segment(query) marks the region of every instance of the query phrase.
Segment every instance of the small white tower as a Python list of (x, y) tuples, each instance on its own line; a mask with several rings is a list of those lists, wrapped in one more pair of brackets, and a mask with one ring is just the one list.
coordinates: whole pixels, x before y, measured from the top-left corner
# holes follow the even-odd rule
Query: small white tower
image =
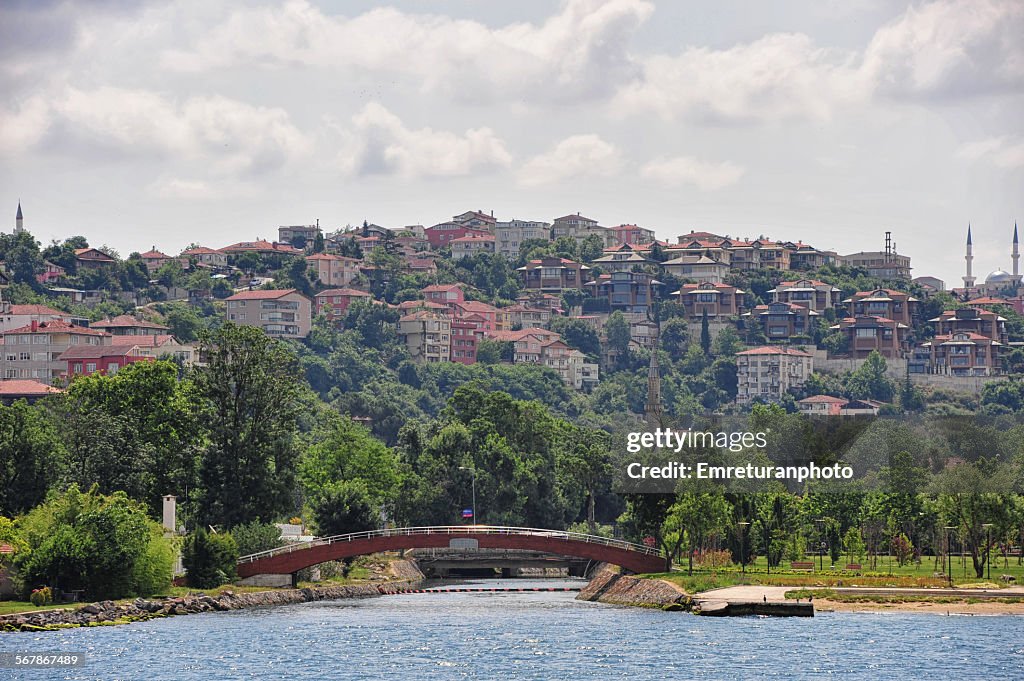
[(966, 262), (966, 273), (963, 279), (965, 288), (973, 288), (976, 280), (972, 273), (973, 252), (971, 228), (969, 223), (966, 244), (966, 254), (965, 258)]
[(14, 233), (16, 234), (20, 233), (24, 231), (23, 222), (23, 214), (19, 199), (16, 215), (16, 223)]
[(1019, 285), (1020, 281), (1019, 260), (1020, 256), (1019, 251), (1019, 243), (1017, 226), (1015, 222), (1012, 246), (1012, 259), (1013, 263), (1012, 268), (1012, 272), (1015, 284)]

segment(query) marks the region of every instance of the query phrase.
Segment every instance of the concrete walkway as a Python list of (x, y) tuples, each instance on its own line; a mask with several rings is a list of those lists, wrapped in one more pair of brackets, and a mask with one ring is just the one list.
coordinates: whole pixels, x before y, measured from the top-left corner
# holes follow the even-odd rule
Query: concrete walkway
[(784, 586), (786, 587), (772, 586), (742, 585), (715, 589), (699, 593), (693, 597), (697, 600), (720, 600), (730, 602), (753, 602), (758, 601), (785, 602), (784, 594), (799, 587)]

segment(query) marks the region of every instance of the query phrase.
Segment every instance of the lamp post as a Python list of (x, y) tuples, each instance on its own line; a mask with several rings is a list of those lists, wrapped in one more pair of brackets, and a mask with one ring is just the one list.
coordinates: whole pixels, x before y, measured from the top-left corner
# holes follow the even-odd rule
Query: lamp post
[(991, 538), (991, 531), (992, 523), (983, 523), (982, 526), (986, 531), (986, 539), (985, 556), (987, 575), (987, 579), (991, 581), (991, 562), (990, 558)]
[(745, 543), (746, 528), (751, 524), (745, 521), (741, 521), (736, 524), (740, 527), (741, 541), (741, 571), (745, 576), (745, 564), (746, 560)]
[(948, 577), (950, 588), (953, 584), (952, 575), (952, 563), (951, 542), (950, 531), (957, 528), (954, 526), (945, 526), (947, 543), (947, 555)]
[(819, 542), (819, 572), (823, 572), (823, 554), (825, 546), (825, 542), (823, 536), (824, 534), (825, 518), (818, 518), (814, 521), (818, 526), (820, 535)]
[(477, 521), (476, 506), (475, 487), (476, 471), (475, 467), (460, 466), (458, 470), (467, 470), (471, 472), (472, 476), (472, 507), (473, 523), (474, 525), (478, 524)]

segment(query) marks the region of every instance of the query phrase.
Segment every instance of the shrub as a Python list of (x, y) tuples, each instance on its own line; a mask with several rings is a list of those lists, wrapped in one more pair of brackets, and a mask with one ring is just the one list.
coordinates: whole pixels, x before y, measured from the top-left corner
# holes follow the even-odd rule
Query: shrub
[(281, 530), (274, 524), (265, 524), (255, 521), (231, 528), (231, 535), (234, 539), (237, 546), (238, 554), (242, 556), (260, 552), (276, 548), (284, 544), (281, 538)]
[(200, 528), (186, 539), (183, 549), (182, 558), (186, 573), (186, 580), (189, 586), (205, 589), (214, 588), (235, 579), (238, 554), (237, 543), (230, 534), (209, 534), (204, 528)]
[(51, 604), (53, 603), (53, 595), (50, 587), (44, 587), (32, 590), (30, 597), (30, 602), (34, 605), (38, 607)]

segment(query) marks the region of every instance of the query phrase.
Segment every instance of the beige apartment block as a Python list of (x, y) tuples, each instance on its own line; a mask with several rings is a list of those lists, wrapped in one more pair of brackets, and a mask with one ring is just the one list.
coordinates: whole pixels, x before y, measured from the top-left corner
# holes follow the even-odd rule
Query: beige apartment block
[(308, 335), (311, 325), (311, 300), (294, 289), (254, 290), (240, 292), (226, 299), (227, 308), (226, 315), (227, 321), (241, 325), (259, 328), (269, 335), (277, 337), (294, 338), (304, 338)]

